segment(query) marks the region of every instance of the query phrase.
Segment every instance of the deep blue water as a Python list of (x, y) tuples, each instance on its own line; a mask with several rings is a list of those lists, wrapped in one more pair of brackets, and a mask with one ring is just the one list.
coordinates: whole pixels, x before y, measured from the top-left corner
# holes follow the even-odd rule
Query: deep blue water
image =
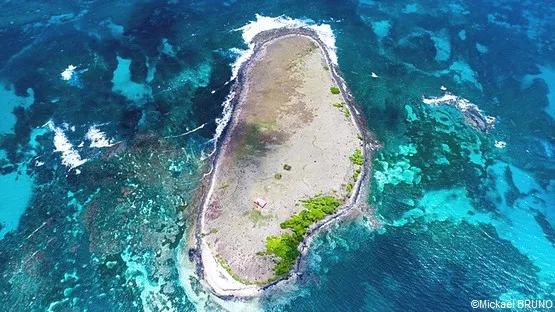
[[(470, 300), (555, 299), (555, 4), (551, 1), (381, 1), (144, 1), (82, 2), (6, 1), (0, 2), (0, 303), (0, 311), (213, 311), (217, 310), (320, 311), (471, 311)], [(256, 14), (265, 17), (288, 17), (312, 24), (329, 24), (335, 35), (339, 68), (368, 120), (368, 125), (385, 146), (373, 158), (374, 175), (369, 202), (382, 224), (376, 228), (365, 216), (338, 224), (317, 236), (308, 258), (308, 267), (301, 280), (258, 301), (225, 304), (209, 295), (198, 283), (195, 276), (177, 254), (187, 239), (183, 234), (194, 216), (188, 203), (207, 165), (206, 154), (212, 151), (214, 136), (230, 89), (231, 65), (247, 47), (238, 29), (257, 19)], [(442, 85), (451, 93), (469, 100), (497, 120), (494, 130), (484, 134), (469, 126), (459, 111), (447, 106), (436, 107), (423, 103), (423, 96), (442, 96)]]

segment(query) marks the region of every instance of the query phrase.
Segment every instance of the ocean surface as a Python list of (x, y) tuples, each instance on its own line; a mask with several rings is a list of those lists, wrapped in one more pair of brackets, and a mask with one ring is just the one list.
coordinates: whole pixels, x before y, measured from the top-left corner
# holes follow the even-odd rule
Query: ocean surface
[[(0, 311), (470, 311), (472, 300), (555, 299), (555, 4), (552, 0), (522, 1), (513, 0), (295, 1), (244, 0), (210, 1), (72, 1), (0, 0), (0, 284)], [(230, 89), (241, 63), (250, 56), (252, 36), (263, 30), (303, 25), (314, 27), (324, 38), (371, 129), (385, 146), (372, 159), (374, 175), (368, 189), (369, 203), (380, 224), (365, 215), (336, 224), (317, 235), (307, 258), (307, 268), (298, 281), (269, 291), (262, 299), (228, 303), (212, 296), (200, 283), (186, 254), (187, 230), (195, 216), (190, 202), (197, 185), (209, 168), (208, 159), (229, 117)], [(461, 113), (451, 106), (424, 104), (423, 97), (440, 97), (447, 92), (469, 101), (497, 120), (494, 129), (484, 134), (469, 125)]]

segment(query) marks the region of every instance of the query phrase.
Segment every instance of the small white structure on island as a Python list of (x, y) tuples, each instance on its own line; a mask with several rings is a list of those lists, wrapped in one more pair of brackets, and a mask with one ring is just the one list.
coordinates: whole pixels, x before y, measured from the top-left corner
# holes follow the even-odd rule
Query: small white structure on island
[(254, 203), (258, 206), (258, 207), (263, 208), (267, 205), (267, 202), (264, 200), (260, 198), (257, 198)]

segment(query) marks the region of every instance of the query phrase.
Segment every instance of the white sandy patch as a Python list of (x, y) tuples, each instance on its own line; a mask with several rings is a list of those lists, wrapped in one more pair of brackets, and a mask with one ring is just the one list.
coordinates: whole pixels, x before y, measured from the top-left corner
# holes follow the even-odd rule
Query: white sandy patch
[(159, 51), (163, 54), (165, 54), (171, 57), (176, 57), (177, 54), (176, 53), (174, 48), (172, 44), (170, 44), (168, 39), (167, 38), (163, 38), (162, 41), (161, 46), (160, 44)]
[(483, 86), (479, 83), (476, 72), (471, 68), (469, 64), (462, 60), (458, 60), (453, 62), (448, 69), (434, 72), (434, 76), (438, 77), (444, 75), (452, 75), (455, 82), (459, 83), (470, 83), (474, 85), (478, 89), (483, 92)]
[(406, 14), (417, 13), (418, 13), (420, 9), (418, 3), (410, 3), (412, 4), (408, 4), (403, 8), (402, 13)]
[(125, 31), (124, 26), (114, 23), (111, 19), (109, 19), (105, 21), (100, 24), (106, 26), (114, 37), (119, 37), (123, 36), (124, 32)]
[(373, 22), (372, 24), (372, 28), (374, 32), (380, 41), (382, 40), (389, 35), (391, 25), (390, 21), (386, 20), (382, 20), (382, 21)]
[(476, 43), (476, 48), (480, 53), (484, 54), (488, 52), (490, 50), (487, 47), (479, 43)]
[(436, 49), (436, 53), (435, 60), (438, 62), (443, 62), (449, 60), (451, 53), (451, 49), (450, 34), (446, 28), (440, 30), (438, 33), (430, 32), (431, 39), (434, 41), (434, 45)]
[[(3, 239), (6, 233), (16, 230), (18, 226), (20, 218), (24, 212), (32, 196), (33, 186), (33, 178), (25, 174), (20, 175), (16, 172), (4, 175), (0, 175), (0, 224), (2, 224), (2, 228), (0, 231), (0, 240)], [(27, 170), (23, 169), (24, 173)]]
[(119, 93), (126, 97), (128, 99), (137, 103), (137, 104), (141, 104), (149, 98), (151, 98), (152, 91), (150, 86), (138, 83), (131, 80), (131, 74), (130, 69), (131, 63), (131, 59), (125, 59), (117, 55), (118, 66), (113, 73), (113, 77), (111, 82), (113, 83), (112, 91)]

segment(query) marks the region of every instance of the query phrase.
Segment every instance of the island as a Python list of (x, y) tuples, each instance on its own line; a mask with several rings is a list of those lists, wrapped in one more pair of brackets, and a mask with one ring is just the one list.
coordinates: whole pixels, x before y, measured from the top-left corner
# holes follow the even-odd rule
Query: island
[(189, 256), (196, 259), (199, 274), (209, 288), (219, 297), (256, 297), (262, 290), (297, 275), (311, 237), (315, 231), (345, 214), (359, 202), (361, 186), (368, 180), (369, 156), (375, 145), (370, 142), (368, 131), (352, 97), (317, 34), (308, 28), (270, 30), (257, 35), (255, 52), (241, 68), (233, 92), (237, 92), (233, 105), (233, 114), (222, 140), (213, 156), (213, 166), (201, 189), (202, 194), (197, 201), (199, 217), (194, 228), (195, 245), (190, 248)]

